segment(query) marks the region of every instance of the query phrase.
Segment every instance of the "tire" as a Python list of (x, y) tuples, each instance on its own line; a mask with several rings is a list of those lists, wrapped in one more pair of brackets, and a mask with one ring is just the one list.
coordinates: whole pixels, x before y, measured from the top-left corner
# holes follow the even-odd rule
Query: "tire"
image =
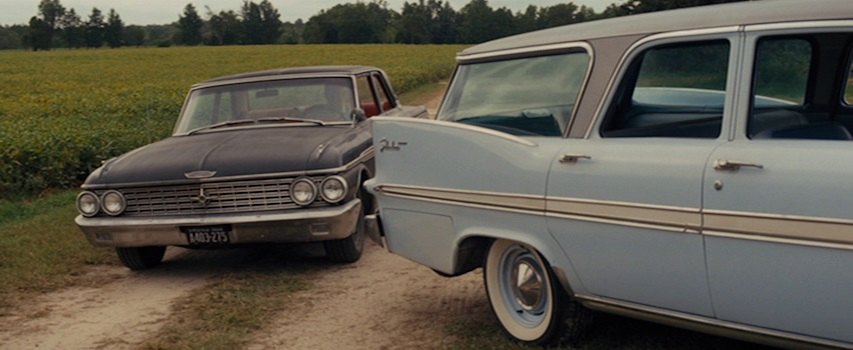
[(351, 235), (343, 239), (327, 241), (324, 242), (324, 246), (328, 259), (334, 262), (343, 263), (352, 263), (359, 260), (363, 252), (366, 233), (365, 234), (364, 211), (364, 207), (362, 204), (355, 230)]
[(166, 247), (164, 246), (151, 246), (147, 247), (132, 247), (128, 248), (118, 247), (115, 249), (120, 260), (124, 265), (132, 270), (142, 270), (150, 268), (160, 264), (165, 253)]
[[(484, 263), (484, 279), (486, 291), (493, 312), (506, 333), (520, 342), (544, 346), (576, 342), (589, 320), (590, 312), (577, 303), (572, 301), (556, 279), (549, 265), (536, 250), (526, 244), (505, 240), (496, 240), (490, 247)], [(527, 277), (519, 280), (519, 274)]]

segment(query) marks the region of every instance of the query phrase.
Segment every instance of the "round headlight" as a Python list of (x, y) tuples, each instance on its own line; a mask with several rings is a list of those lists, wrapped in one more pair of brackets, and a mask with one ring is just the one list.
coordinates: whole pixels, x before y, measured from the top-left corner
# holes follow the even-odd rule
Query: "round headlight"
[(315, 199), (317, 195), (317, 189), (315, 185), (311, 180), (306, 178), (302, 178), (297, 180), (292, 183), (290, 190), (290, 195), (293, 202), (301, 206), (305, 206), (311, 204)]
[(98, 212), (100, 206), (99, 203), (99, 198), (94, 193), (86, 191), (81, 193), (77, 196), (77, 208), (81, 215), (86, 217), (90, 217), (95, 216)]
[(320, 192), (324, 200), (330, 203), (335, 203), (339, 202), (343, 199), (347, 192), (347, 187), (346, 180), (339, 176), (332, 176), (325, 178), (321, 184), (321, 190)]
[(119, 192), (114, 190), (110, 190), (103, 194), (101, 204), (102, 210), (109, 215), (114, 216), (121, 214), (125, 208), (125, 199), (123, 195)]

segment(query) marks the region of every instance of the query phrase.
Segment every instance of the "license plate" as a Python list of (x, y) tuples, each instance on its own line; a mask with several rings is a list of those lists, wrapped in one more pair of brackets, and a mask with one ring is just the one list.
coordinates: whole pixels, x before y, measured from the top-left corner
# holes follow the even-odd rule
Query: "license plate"
[(231, 229), (230, 225), (222, 225), (218, 226), (183, 227), (180, 230), (186, 234), (189, 245), (224, 245), (230, 243), (230, 235)]

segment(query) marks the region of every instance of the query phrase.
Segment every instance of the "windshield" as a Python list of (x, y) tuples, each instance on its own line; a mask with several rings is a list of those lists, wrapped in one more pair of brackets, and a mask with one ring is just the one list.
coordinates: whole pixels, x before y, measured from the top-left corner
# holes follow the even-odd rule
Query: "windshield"
[(350, 122), (350, 112), (355, 108), (355, 102), (351, 78), (309, 78), (307, 79), (289, 79), (219, 86), (193, 90), (190, 95), (176, 128), (175, 134), (183, 134), (215, 127), (226, 127), (244, 125), (260, 122), (296, 122), (305, 121), (317, 125), (325, 125), (320, 122)]
[(562, 135), (571, 117), (574, 105), (583, 84), (589, 64), (589, 56), (585, 53), (577, 52), (557, 55), (521, 58), (501, 61), (461, 65), (458, 69), (446, 99), (438, 115), (438, 119), (476, 125), (517, 135), (540, 136), (557, 136)]

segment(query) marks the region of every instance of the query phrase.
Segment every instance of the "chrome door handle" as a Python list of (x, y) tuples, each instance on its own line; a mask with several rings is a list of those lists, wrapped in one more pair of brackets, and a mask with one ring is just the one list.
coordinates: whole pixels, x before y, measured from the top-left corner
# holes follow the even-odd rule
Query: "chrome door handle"
[(590, 160), (591, 156), (579, 154), (564, 154), (560, 157), (559, 162), (563, 164), (567, 164), (576, 163), (579, 159), (583, 159)]
[(760, 164), (741, 161), (733, 160), (717, 159), (714, 163), (714, 169), (720, 171), (736, 171), (743, 167), (751, 167), (763, 170), (764, 166)]

